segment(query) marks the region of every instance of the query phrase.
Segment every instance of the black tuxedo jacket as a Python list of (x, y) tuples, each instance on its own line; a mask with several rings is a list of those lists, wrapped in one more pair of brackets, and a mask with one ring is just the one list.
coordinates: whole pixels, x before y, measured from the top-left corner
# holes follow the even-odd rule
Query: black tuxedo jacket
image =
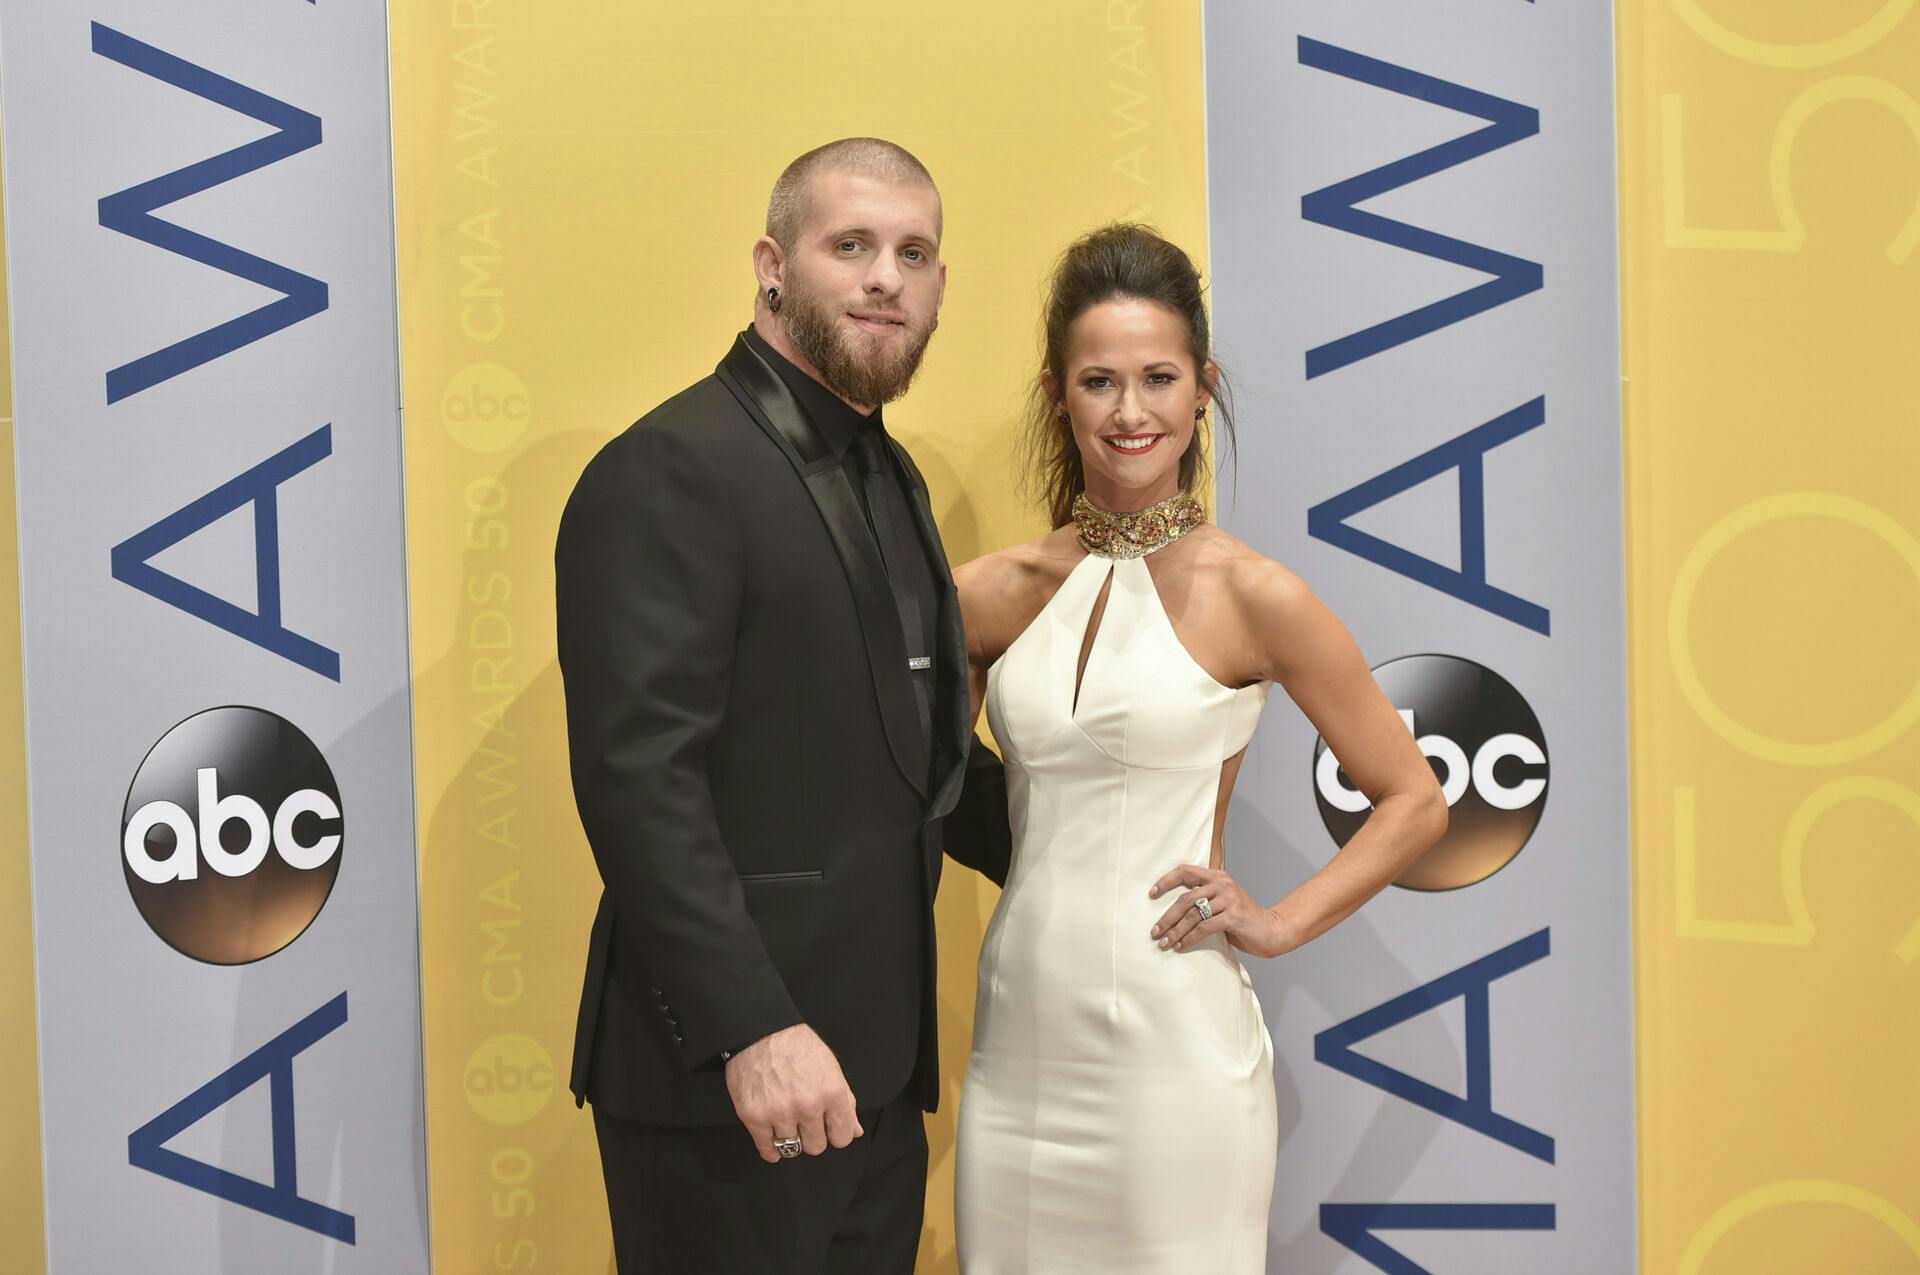
[(587, 465), (565, 509), (556, 546), (557, 621), (575, 799), (605, 886), (592, 932), (572, 1072), (574, 1096), (616, 1116), (659, 1124), (717, 1124), (736, 1120), (719, 1055), (804, 1020), (833, 1048), (862, 1108), (888, 1102), (912, 1086), (925, 1110), (938, 1096), (933, 902), (943, 850), (1003, 883), (1010, 849), (1004, 781), (996, 758), (971, 736), (963, 625), (923, 480), (896, 443), (916, 524), (942, 591), (932, 741), (922, 731), (897, 607), (851, 480), (772, 368), (741, 338), (715, 371), (617, 436)]

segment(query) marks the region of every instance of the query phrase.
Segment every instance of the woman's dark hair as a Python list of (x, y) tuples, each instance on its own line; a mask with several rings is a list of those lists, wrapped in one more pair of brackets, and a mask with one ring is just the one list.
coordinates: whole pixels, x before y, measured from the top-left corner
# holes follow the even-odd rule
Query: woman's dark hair
[[(1051, 372), (1056, 393), (1048, 395), (1043, 377), (1037, 377), (1031, 390), (1024, 448), (1029, 494), (1046, 510), (1054, 528), (1070, 523), (1073, 500), (1085, 487), (1083, 463), (1074, 435), (1057, 421), (1068, 382), (1064, 360), (1073, 323), (1090, 308), (1112, 300), (1139, 300), (1163, 306), (1183, 322), (1196, 374), (1204, 381), (1212, 354), (1209, 322), (1200, 274), (1187, 254), (1148, 226), (1118, 222), (1087, 234), (1064, 251), (1050, 279), (1043, 311), (1043, 369)], [(1191, 445), (1180, 460), (1179, 476), (1183, 489), (1190, 491), (1209, 474), (1209, 433), (1197, 424)], [(1212, 389), (1213, 414), (1231, 447), (1233, 436), (1232, 413), (1223, 372)]]

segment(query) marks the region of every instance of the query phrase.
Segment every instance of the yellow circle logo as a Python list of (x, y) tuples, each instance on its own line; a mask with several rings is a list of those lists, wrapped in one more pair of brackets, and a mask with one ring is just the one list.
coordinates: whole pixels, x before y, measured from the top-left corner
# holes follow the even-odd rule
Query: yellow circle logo
[(541, 1043), (521, 1034), (501, 1034), (484, 1041), (469, 1058), (464, 1079), (467, 1100), (479, 1117), (499, 1125), (517, 1125), (530, 1120), (542, 1110), (552, 1095), (555, 1079), (552, 1059)]
[(460, 370), (450, 379), (440, 401), (444, 424), (457, 443), (479, 452), (497, 452), (514, 444), (526, 429), (530, 416), (530, 400), (524, 383), (513, 370), (494, 363), (476, 363)]

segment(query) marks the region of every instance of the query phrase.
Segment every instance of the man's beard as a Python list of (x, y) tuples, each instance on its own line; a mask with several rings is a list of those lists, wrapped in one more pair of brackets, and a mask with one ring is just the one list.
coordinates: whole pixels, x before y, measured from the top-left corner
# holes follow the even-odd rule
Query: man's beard
[(903, 395), (913, 381), (937, 323), (937, 317), (918, 329), (909, 322), (904, 328), (907, 340), (902, 348), (890, 354), (876, 348), (880, 339), (849, 331), (839, 323), (840, 308), (819, 300), (807, 291), (792, 289), (791, 282), (780, 317), (795, 348), (817, 369), (828, 388), (851, 402), (878, 407)]

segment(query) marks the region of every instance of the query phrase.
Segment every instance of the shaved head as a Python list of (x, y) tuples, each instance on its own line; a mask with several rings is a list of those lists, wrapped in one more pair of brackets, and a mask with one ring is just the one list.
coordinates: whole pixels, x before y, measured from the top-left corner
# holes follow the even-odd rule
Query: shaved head
[(831, 172), (842, 172), (881, 181), (922, 184), (934, 192), (938, 209), (938, 191), (928, 170), (914, 155), (892, 142), (870, 137), (854, 137), (828, 143), (793, 159), (776, 182), (769, 201), (765, 233), (790, 254), (812, 211), (813, 194), (817, 178)]

